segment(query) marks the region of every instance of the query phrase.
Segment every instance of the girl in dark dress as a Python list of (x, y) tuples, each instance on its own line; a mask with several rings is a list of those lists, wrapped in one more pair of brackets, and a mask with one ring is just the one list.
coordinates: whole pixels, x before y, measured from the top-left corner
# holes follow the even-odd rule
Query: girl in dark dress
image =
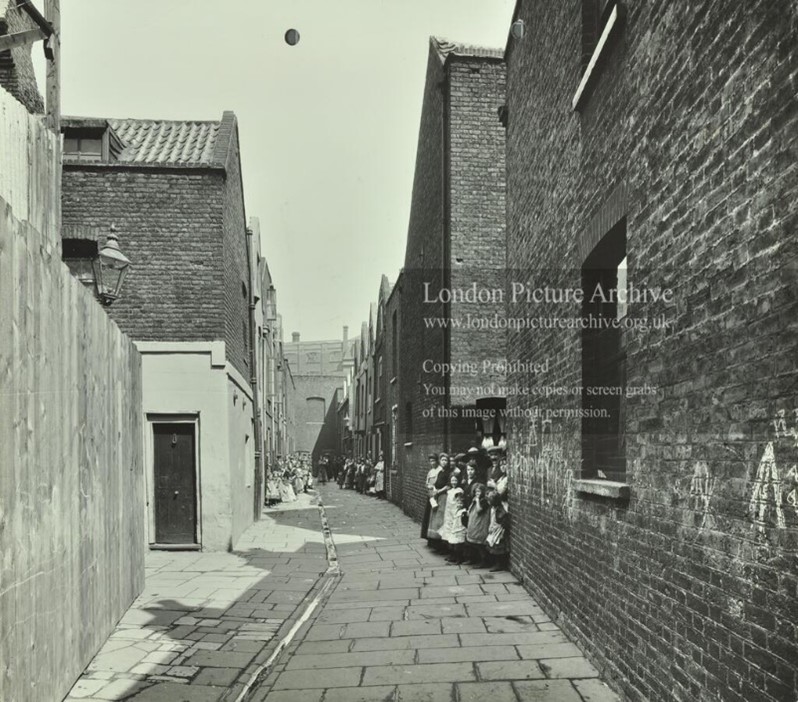
[(428, 539), (428, 530), (432, 508), (431, 501), (434, 497), (435, 485), (440, 468), (438, 465), (438, 454), (432, 454), (428, 455), (429, 467), (425, 484), (427, 496), (421, 528), (421, 538)]
[(449, 489), (449, 480), (451, 473), (449, 466), (449, 455), (441, 453), (438, 460), (439, 468), (433, 492), (434, 505), (431, 501), (431, 510), (427, 535), (428, 542), (437, 550), (446, 551), (446, 543), (443, 539), (442, 533), (446, 504), (446, 496)]
[(469, 515), (466, 536), (466, 542), (468, 553), (468, 560), (472, 563), (481, 565), (487, 562), (487, 552), (485, 543), (489, 532), (491, 509), (486, 496), (486, 486), (482, 483), (474, 482), (471, 489), (472, 495), (469, 511)]

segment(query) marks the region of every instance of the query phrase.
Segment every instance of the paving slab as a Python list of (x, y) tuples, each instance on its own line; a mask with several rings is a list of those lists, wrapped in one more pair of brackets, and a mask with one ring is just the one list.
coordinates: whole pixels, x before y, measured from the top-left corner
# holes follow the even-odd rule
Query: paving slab
[(458, 693), (458, 702), (517, 702), (517, 698), (511, 683), (507, 682), (478, 682), (474, 683), (458, 683), (456, 686)]
[(458, 639), (456, 635), (422, 635), (420, 636), (404, 636), (398, 637), (355, 640), (352, 646), (352, 651), (387, 650), (418, 649), (458, 646)]
[(599, 674), (595, 667), (591, 664), (583, 657), (577, 657), (555, 658), (542, 659), (537, 662), (548, 678), (585, 678), (598, 677)]
[(519, 680), (538, 679), (545, 678), (546, 676), (540, 666), (536, 661), (497, 661), (475, 663), (481, 680)]
[(444, 648), (425, 650), (420, 650), (418, 654), (418, 663), (425, 663), (461, 662), (468, 661), (511, 661), (518, 660), (519, 656), (515, 648), (511, 646), (488, 646), (484, 647), (468, 646), (469, 647)]
[[(533, 681), (518, 681), (512, 683), (518, 695), (519, 700), (526, 702), (584, 702), (572, 683), (566, 680), (535, 680)], [(618, 702), (618, 696), (611, 697), (612, 702)]]
[(514, 645), (542, 645), (568, 643), (567, 637), (560, 632), (521, 632), (517, 633), (503, 633), (471, 634), (463, 638), (469, 646)]
[(473, 666), (469, 663), (435, 663), (437, 664), (413, 665), (398, 665), (366, 667), (363, 674), (363, 685), (405, 684), (411, 682), (417, 683), (428, 682), (446, 682), (469, 681), (476, 679)]
[(442, 633), (441, 627), (441, 623), (439, 619), (425, 619), (421, 620), (395, 621), (390, 625), (390, 636), (396, 636), (432, 635)]
[(571, 643), (565, 643), (551, 644), (545, 643), (534, 645), (520, 645), (516, 647), (522, 659), (532, 659), (539, 660), (544, 659), (582, 657), (582, 651), (575, 645)]
[(369, 621), (392, 621), (403, 620), (405, 609), (404, 607), (393, 606), (391, 607), (376, 607), (370, 610)]
[(287, 689), (303, 689), (345, 687), (359, 687), (362, 671), (362, 667), (350, 667), (325, 670), (322, 676), (309, 674), (307, 670), (292, 670), (283, 672), (279, 674), (272, 688), (276, 690)]
[(300, 655), (293, 655), (286, 665), (286, 670), (301, 669), (320, 669), (364, 666), (375, 666), (395, 664), (411, 664), (415, 662), (416, 654), (415, 650), (407, 649), (405, 650), (379, 651), (360, 651), (356, 652)]
[(324, 693), (324, 702), (395, 702), (396, 696), (396, 686), (365, 686), (360, 687), (329, 689)]
[(488, 633), (537, 632), (539, 627), (530, 616), (517, 615), (519, 616), (501, 617), (485, 617), (481, 619)]
[(309, 689), (283, 690), (271, 691), (266, 695), (262, 697), (257, 695), (253, 698), (254, 702), (259, 702), (263, 701), (272, 702), (321, 702), (322, 698), (325, 693), (325, 689)]
[(451, 702), (454, 698), (454, 686), (450, 683), (435, 683), (431, 684), (417, 684), (399, 685), (397, 688), (397, 698), (396, 702)]
[(572, 683), (581, 696), (584, 702), (617, 702), (618, 697), (603, 681), (596, 679), (583, 679), (581, 680), (573, 680)]
[(465, 618), (440, 618), (443, 633), (475, 634), (476, 633), (487, 633), (487, 629), (482, 619), (476, 618), (471, 619)]

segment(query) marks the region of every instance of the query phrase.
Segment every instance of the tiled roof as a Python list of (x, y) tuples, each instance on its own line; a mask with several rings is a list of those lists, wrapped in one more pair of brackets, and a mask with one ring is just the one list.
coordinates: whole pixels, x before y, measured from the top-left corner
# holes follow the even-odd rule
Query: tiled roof
[(446, 39), (438, 37), (431, 37), (430, 40), (433, 44), (441, 57), (442, 62), (450, 55), (465, 57), (494, 58), (504, 59), (504, 49), (477, 46), (452, 42)]
[(117, 161), (136, 163), (163, 163), (193, 165), (214, 165), (214, 153), (221, 124), (217, 121), (173, 121), (126, 119), (108, 119), (109, 124), (124, 145)]

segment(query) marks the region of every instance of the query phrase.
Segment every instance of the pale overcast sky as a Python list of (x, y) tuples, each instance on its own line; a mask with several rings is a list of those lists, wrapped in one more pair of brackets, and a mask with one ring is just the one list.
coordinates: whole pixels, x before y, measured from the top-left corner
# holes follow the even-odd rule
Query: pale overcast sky
[[(86, 0), (62, 0), (62, 111), (66, 115), (211, 120), (220, 118), (224, 110), (234, 110), (239, 122), (247, 216), (260, 218), (264, 252), (275, 280), (288, 341), (292, 331), (300, 331), (304, 340), (339, 338), (344, 323), (356, 334), (376, 297), (382, 272), (394, 281), (403, 262), (429, 35), (466, 43), (503, 48), (515, 0)], [(287, 28), (300, 31), (300, 43), (292, 48), (283, 41)]]

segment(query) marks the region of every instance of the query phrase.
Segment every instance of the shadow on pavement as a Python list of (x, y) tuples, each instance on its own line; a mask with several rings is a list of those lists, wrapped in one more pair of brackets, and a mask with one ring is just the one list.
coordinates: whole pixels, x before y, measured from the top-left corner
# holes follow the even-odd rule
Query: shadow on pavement
[[(263, 518), (246, 532), (232, 553), (181, 552), (149, 552), (145, 589), (118, 623), (117, 627), (71, 691), (66, 700), (136, 700), (140, 702), (218, 702), (306, 598), (328, 566), (317, 508), (298, 505), (295, 509), (264, 510)], [(269, 549), (258, 547), (255, 543), (269, 544)]]

